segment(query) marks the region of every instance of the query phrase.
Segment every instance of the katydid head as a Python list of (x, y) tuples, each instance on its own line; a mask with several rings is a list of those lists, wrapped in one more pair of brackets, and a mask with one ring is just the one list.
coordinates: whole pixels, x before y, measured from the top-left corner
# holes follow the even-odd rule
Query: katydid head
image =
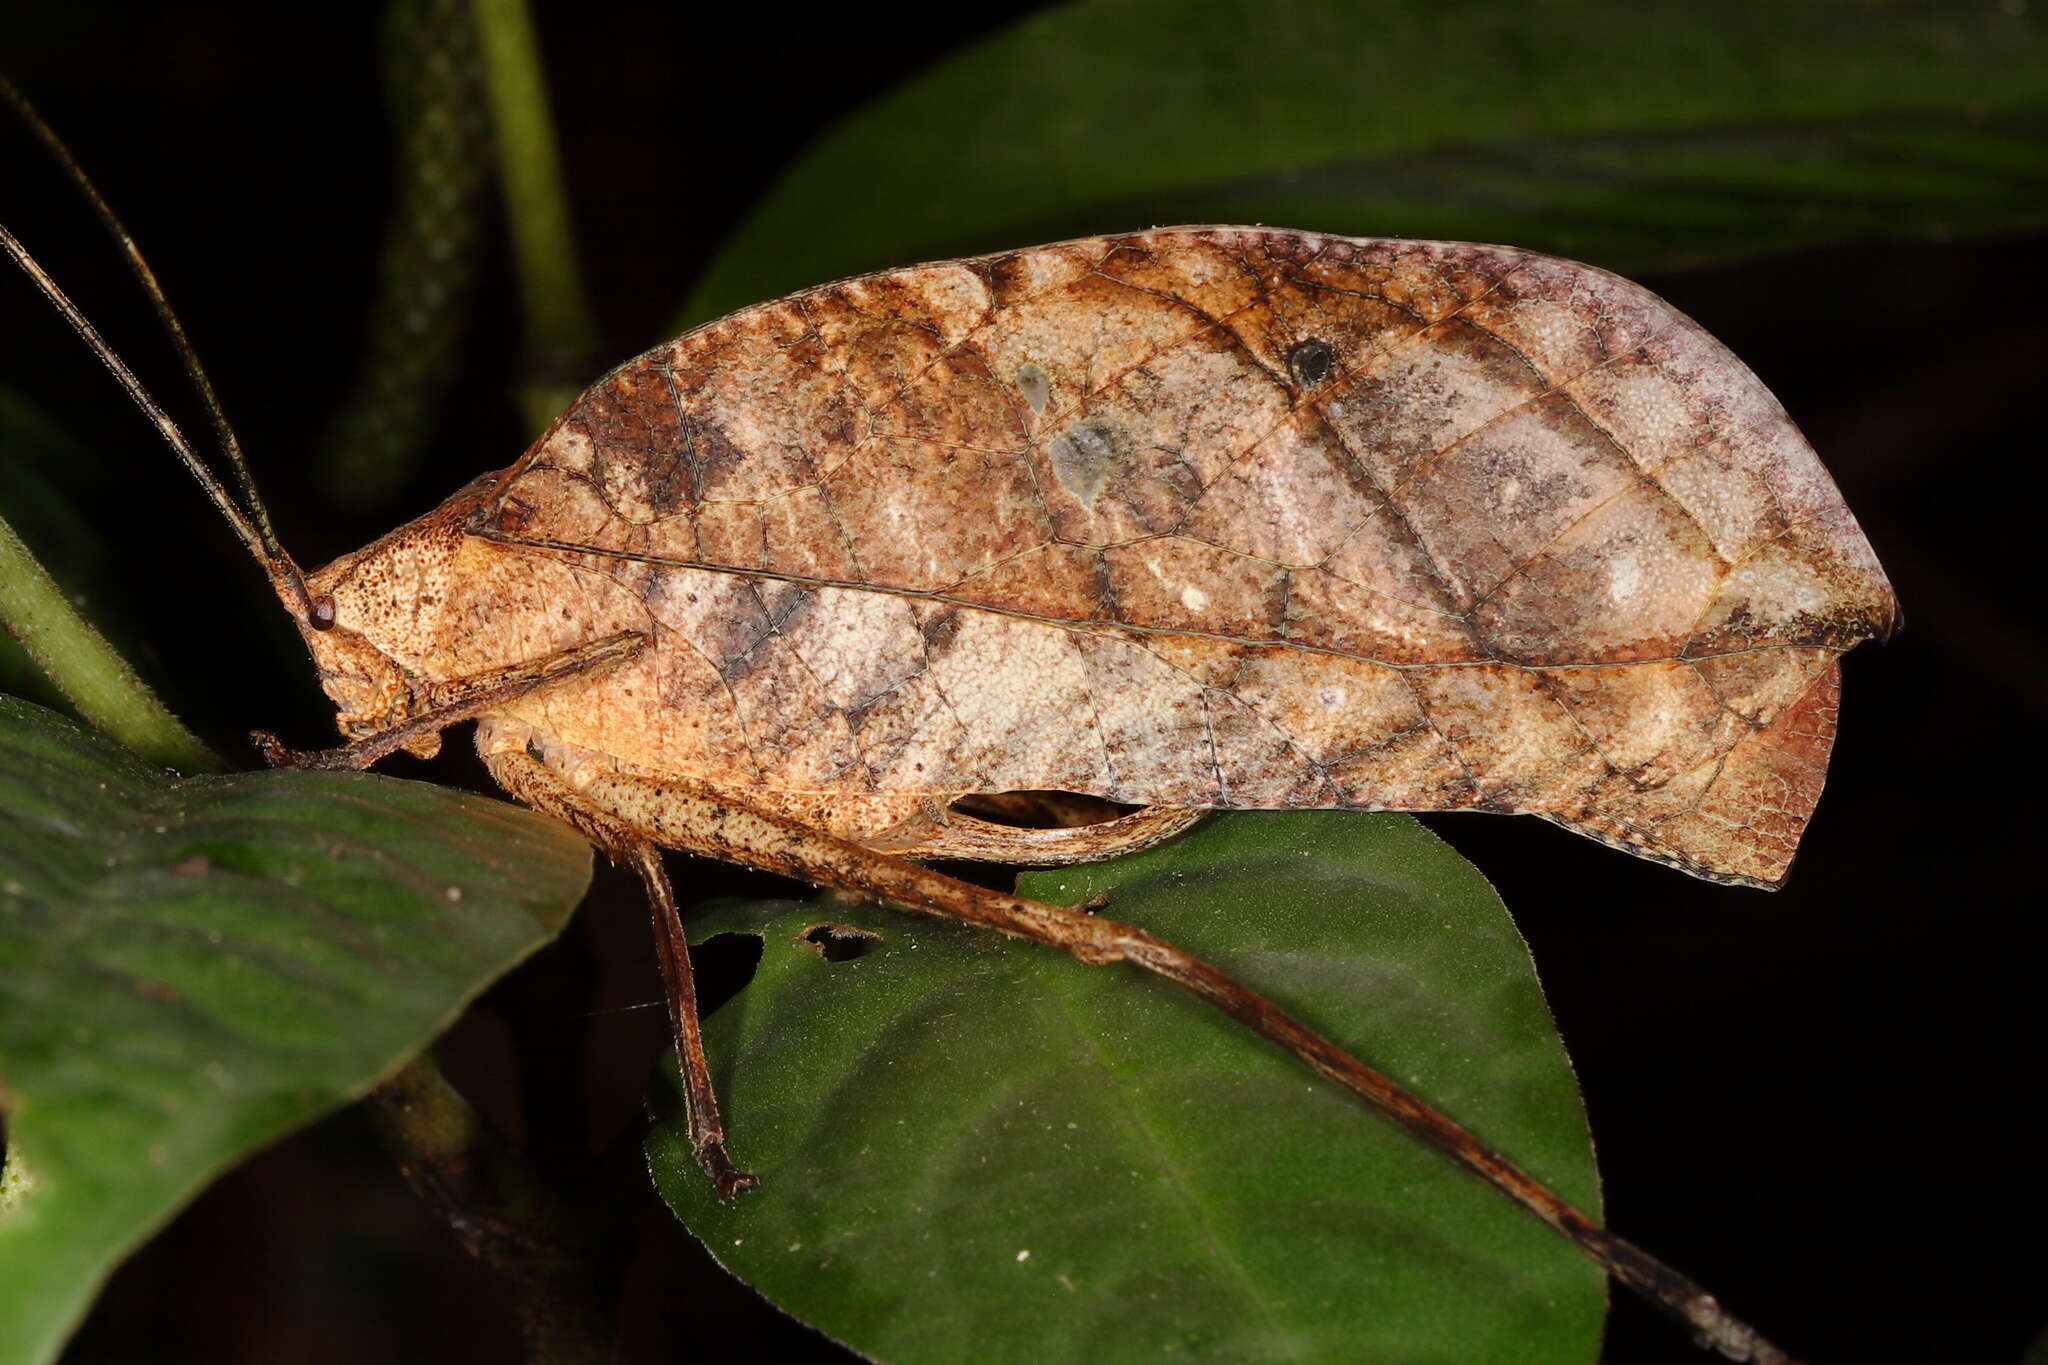
[[(319, 574), (305, 584), (308, 605), (303, 613), (296, 610), (291, 590), (273, 579), (273, 588), (297, 626), (311, 656), (325, 692), (338, 708), (337, 725), (344, 737), (353, 739), (376, 730), (387, 718), (402, 712), (407, 694), (408, 671), (353, 626), (343, 624), (344, 604), (318, 584)], [(359, 620), (357, 613), (347, 612), (350, 620)]]
[[(495, 490), (499, 476), (493, 473), (472, 481), (438, 508), (357, 551), (339, 557), (304, 579), (305, 609), (297, 610), (288, 587), (272, 579), (279, 598), (296, 622), (320, 676), (322, 688), (338, 708), (337, 725), (344, 736), (356, 740), (411, 717), (422, 699), (424, 682), (416, 666), (426, 647), (449, 619), (444, 609), (457, 598), (458, 561), (474, 509)], [(427, 756), (434, 746), (425, 736), (411, 751)]]

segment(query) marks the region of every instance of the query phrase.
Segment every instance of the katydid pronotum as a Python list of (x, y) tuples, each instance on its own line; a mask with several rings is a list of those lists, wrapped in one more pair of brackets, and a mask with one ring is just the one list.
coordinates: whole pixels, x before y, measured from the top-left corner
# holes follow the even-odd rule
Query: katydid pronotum
[[(1107, 857), (1167, 839), (1211, 809), (1334, 807), (1532, 813), (1700, 876), (1764, 886), (1781, 879), (1818, 793), (1832, 736), (1838, 654), (1894, 622), (1891, 588), (1819, 462), (1754, 376), (1667, 304), (1601, 271), (1503, 247), (1348, 239), (1274, 229), (1195, 227), (1081, 241), (870, 275), (750, 308), (628, 362), (587, 391), (514, 466), (476, 480), (431, 513), (308, 576), (278, 543), (225, 423), (240, 498), (227, 489), (11, 234), (5, 245), (155, 421), (258, 562), (307, 643), (347, 744), (307, 754), (258, 736), (273, 764), (360, 769), (397, 749), (431, 755), (447, 726), (475, 719), (479, 752), (507, 792), (568, 822), (646, 882), (696, 1158), (724, 1199), (756, 1183), (730, 1157), (701, 1046), (688, 948), (659, 852), (666, 847), (761, 868), (1161, 975), (1223, 1009), (1495, 1187), (1735, 1359), (1787, 1360), (1694, 1284), (1571, 1208), (1451, 1121), (1238, 984), (1138, 927), (953, 880), (912, 860), (939, 856), (1047, 866)], [(1033, 830), (979, 819), (960, 806), (1030, 790), (1072, 791), (1138, 808), (1099, 825)]]

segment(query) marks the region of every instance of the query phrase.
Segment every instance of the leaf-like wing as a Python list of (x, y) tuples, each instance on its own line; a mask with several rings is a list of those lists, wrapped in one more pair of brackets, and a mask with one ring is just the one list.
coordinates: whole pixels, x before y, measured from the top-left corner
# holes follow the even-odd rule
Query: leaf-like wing
[(858, 836), (929, 796), (1032, 788), (1080, 791), (1135, 804), (1236, 808), (1340, 807), (1533, 813), (1703, 876), (1768, 885), (1782, 878), (1818, 794), (1832, 737), (1839, 652), (1892, 626), (1897, 605), (1879, 565), (1818, 459), (1759, 380), (1705, 332), (1648, 292), (1604, 271), (1506, 247), (1344, 238), (1265, 228), (1185, 228), (1075, 242), (864, 276), (744, 310), (634, 359), (592, 388), (503, 480), (472, 523), (488, 537), (549, 550), (598, 596), (632, 605), (657, 638), (634, 694), (684, 724), (621, 726), (558, 701), (542, 719), (550, 734), (638, 765), (735, 782)]

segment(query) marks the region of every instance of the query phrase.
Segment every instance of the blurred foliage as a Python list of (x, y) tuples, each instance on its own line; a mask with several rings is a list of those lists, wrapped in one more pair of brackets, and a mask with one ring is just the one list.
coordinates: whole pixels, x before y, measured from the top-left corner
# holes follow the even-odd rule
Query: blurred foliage
[(2036, 17), (1988, 4), (1887, 5), (1855, 0), (1728, 0), (1712, 5), (1602, 0), (1502, 4), (1481, 0), (1207, 0), (1099, 0), (1052, 9), (967, 49), (842, 122), (796, 163), (721, 252), (683, 310), (683, 324), (859, 271), (1166, 223), (1258, 223), (1346, 234), (1502, 242), (1564, 255), (1627, 273), (1655, 273), (1844, 242), (2013, 230), (2048, 223), (2048, 185), (2039, 148), (2048, 124), (2047, 52)]
[(6, 1101), (4, 1202), (0, 1202), (0, 1360), (16, 1365), (51, 1359), (113, 1265), (222, 1171), (294, 1128), (354, 1098), (428, 1043), (484, 986), (559, 931), (588, 883), (589, 849), (561, 823), (470, 794), (377, 776), (275, 772), (178, 780), (45, 710), (0, 695), (0, 1093)]

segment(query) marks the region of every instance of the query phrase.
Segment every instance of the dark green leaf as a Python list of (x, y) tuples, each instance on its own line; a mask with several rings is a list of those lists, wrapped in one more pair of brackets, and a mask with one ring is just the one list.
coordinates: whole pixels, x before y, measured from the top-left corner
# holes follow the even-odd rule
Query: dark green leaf
[(280, 772), (176, 780), (49, 712), (0, 696), (0, 1107), (4, 1107), (8, 1164), (0, 1185), (0, 1359), (12, 1364), (50, 1359), (112, 1265), (228, 1165), (365, 1090), (422, 1047), (486, 984), (559, 930), (588, 880), (588, 849), (563, 825), (497, 802), (432, 786), (369, 776)]
[(2037, 18), (1998, 4), (1873, 5), (1854, 0), (1725, 0), (1711, 8), (1596, 0), (1508, 5), (1437, 0), (1216, 0), (1119, 0), (1058, 8), (966, 50), (843, 122), (790, 171), (719, 256), (685, 309), (688, 323), (858, 271), (1157, 224), (1257, 222), (1331, 232), (1509, 242), (1640, 274), (1846, 241), (2011, 231), (2048, 222), (2048, 182), (2039, 147), (2048, 125), (2048, 57)]
[[(765, 947), (755, 979), (708, 1023), (735, 1153), (764, 1183), (729, 1207), (716, 1205), (671, 1115), (650, 1141), (650, 1161), (665, 1198), (722, 1262), (783, 1307), (864, 1353), (889, 1361), (1157, 1359), (1585, 1362), (1597, 1352), (1604, 1298), (1601, 1275), (1532, 1220), (1209, 1007), (1133, 970), (1088, 968), (1050, 950), (877, 909), (777, 902), (712, 906), (695, 919), (703, 935), (759, 934)], [(1597, 1179), (1575, 1084), (1521, 939), (1480, 875), (1408, 817), (1322, 812), (1221, 817), (1162, 848), (1102, 865), (1025, 877), (1025, 894), (1070, 903), (1109, 890), (1112, 913), (1207, 957), (1447, 1110), (1589, 1211), (1598, 1211)]]

